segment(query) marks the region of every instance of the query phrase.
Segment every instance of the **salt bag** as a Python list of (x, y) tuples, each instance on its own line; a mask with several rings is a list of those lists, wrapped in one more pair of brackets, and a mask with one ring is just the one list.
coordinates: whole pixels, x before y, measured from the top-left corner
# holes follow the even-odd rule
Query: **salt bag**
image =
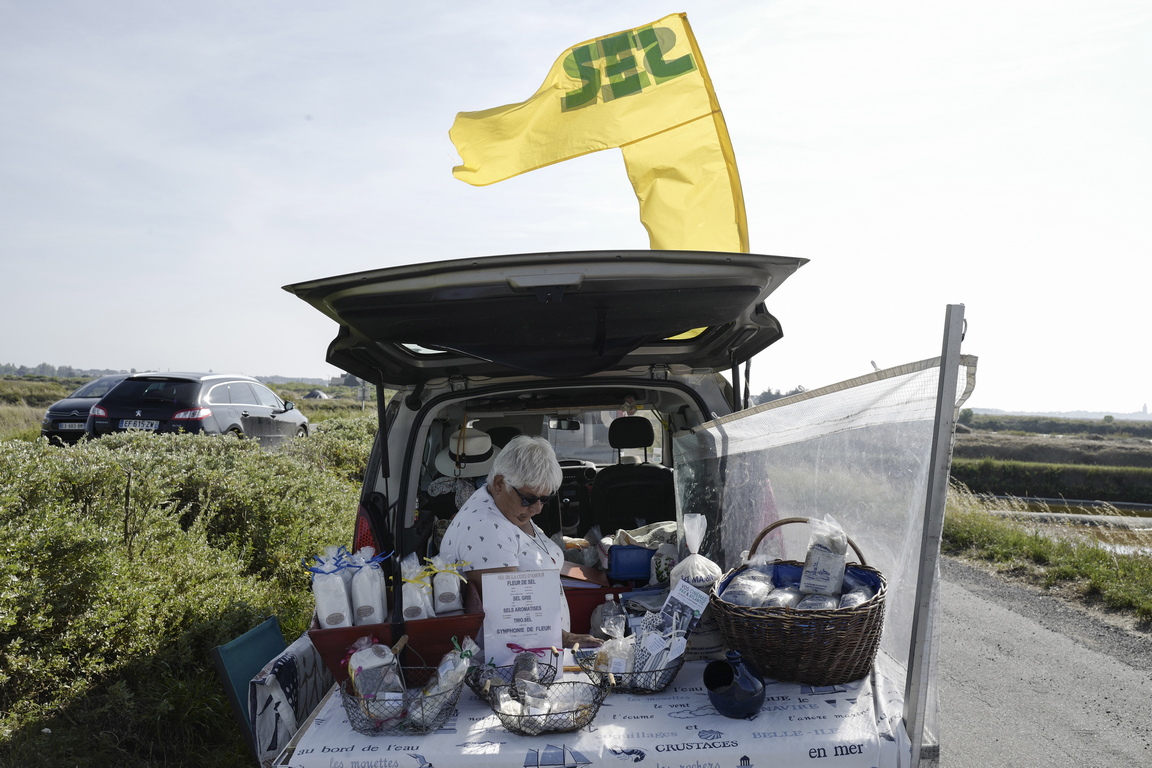
[(307, 568), (312, 574), (312, 582), (311, 586), (315, 601), (316, 618), (321, 628), (339, 628), (353, 626), (350, 596), (344, 574), (344, 558), (346, 551), (341, 547), (327, 547), (324, 555), (317, 555), (312, 558), (316, 563)]
[(763, 603), (760, 607), (764, 608), (781, 607), (796, 607), (803, 596), (795, 586), (778, 587), (768, 594)]
[(673, 589), (678, 581), (684, 580), (697, 589), (707, 592), (722, 575), (720, 567), (714, 562), (698, 553), (707, 528), (707, 521), (703, 514), (685, 514), (684, 519), (685, 543), (691, 554), (673, 568), (670, 574), (670, 583)]
[(873, 594), (866, 589), (857, 589), (846, 593), (840, 597), (838, 608), (853, 608), (863, 604), (872, 598)]
[(381, 563), (387, 559), (388, 555), (375, 555), (375, 548), (366, 545), (352, 555), (351, 559), (359, 566), (353, 575), (351, 587), (351, 603), (354, 625), (374, 624), (384, 622), (387, 616), (387, 605), (386, 580)]
[(376, 643), (372, 637), (362, 637), (355, 642), (347, 662), (349, 677), (357, 693), (362, 696), (380, 696), (385, 693), (392, 694), (390, 698), (402, 700), (405, 688), (398, 660), (387, 645)]
[(810, 520), (811, 534), (800, 583), (800, 591), (804, 593), (840, 597), (847, 559), (847, 536), (837, 522), (827, 514), (824, 521)]
[(719, 596), (724, 601), (733, 604), (748, 607), (761, 607), (774, 588), (771, 576), (756, 570), (748, 569), (735, 576)]
[(430, 574), (426, 568), (421, 567), (416, 552), (411, 552), (401, 562), (401, 573), (403, 582), (402, 593), (403, 618), (408, 621), (429, 618), (435, 615)]
[(476, 644), (466, 637), (459, 650), (455, 648), (444, 655), (436, 671), (421, 691), (421, 698), (414, 701), (408, 712), (408, 723), (422, 729), (433, 727), (446, 708), (455, 706), (455, 698), (446, 696), (435, 698), (443, 694), (447, 694), (462, 683), (470, 665), (470, 661), (476, 650)]
[(839, 598), (832, 596), (816, 594), (808, 594), (795, 605), (796, 610), (832, 610), (839, 607)]
[(436, 615), (442, 615), (463, 610), (462, 585), (466, 583), (466, 578), (459, 572), (464, 563), (457, 562), (453, 563), (446, 558), (439, 555), (428, 560), (431, 579), (433, 602), (433, 608)]

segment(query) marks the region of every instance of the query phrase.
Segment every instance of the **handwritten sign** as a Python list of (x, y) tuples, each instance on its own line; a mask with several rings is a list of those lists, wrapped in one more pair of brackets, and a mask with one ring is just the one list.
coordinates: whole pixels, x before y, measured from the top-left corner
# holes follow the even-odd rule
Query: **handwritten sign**
[(483, 630), (485, 658), (500, 666), (511, 665), (516, 654), (526, 649), (537, 651), (543, 659), (552, 647), (561, 647), (562, 641), (560, 600), (562, 599), (558, 571), (530, 571), (526, 572), (492, 573), (482, 575), (485, 616)]

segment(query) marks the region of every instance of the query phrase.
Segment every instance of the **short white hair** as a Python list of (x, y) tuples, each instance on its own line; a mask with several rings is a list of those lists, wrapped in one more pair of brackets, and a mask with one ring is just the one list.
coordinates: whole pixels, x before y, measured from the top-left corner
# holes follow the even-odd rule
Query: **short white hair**
[(496, 458), (488, 476), (489, 483), (497, 476), (503, 476), (507, 483), (517, 488), (528, 487), (546, 495), (554, 493), (559, 489), (563, 478), (562, 471), (553, 448), (546, 438), (538, 436), (529, 436), (519, 435), (509, 441)]

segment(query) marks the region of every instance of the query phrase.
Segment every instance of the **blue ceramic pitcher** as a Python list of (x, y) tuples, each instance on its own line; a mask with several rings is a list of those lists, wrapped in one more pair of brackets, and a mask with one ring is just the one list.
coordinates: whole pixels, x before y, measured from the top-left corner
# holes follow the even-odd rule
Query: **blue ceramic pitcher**
[(739, 651), (731, 650), (726, 653), (726, 659), (709, 662), (704, 671), (703, 680), (710, 700), (715, 709), (724, 716), (737, 719), (749, 717), (759, 712), (765, 699), (765, 688), (762, 677), (750, 662), (744, 662)]

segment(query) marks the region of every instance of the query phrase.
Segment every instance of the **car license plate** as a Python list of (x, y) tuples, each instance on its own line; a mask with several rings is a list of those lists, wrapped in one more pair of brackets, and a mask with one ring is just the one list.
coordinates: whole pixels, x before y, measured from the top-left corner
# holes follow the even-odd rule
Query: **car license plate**
[(128, 430), (156, 430), (159, 426), (159, 421), (150, 420), (125, 419), (121, 421), (121, 428)]
[(82, 422), (78, 423), (68, 422), (58, 424), (58, 429), (63, 430), (85, 430), (85, 423)]

